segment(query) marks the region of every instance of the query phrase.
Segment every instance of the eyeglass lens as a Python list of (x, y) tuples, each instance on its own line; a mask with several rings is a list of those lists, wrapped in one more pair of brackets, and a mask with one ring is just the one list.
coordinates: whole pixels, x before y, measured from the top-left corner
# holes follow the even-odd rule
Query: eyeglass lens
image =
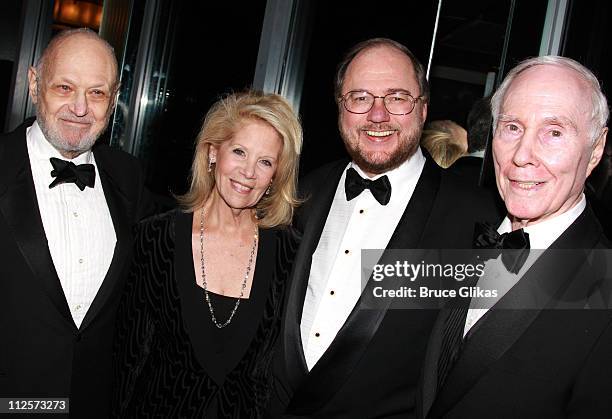
[(414, 110), (416, 99), (407, 93), (401, 92), (396, 92), (390, 93), (382, 97), (374, 95), (365, 91), (354, 91), (347, 93), (344, 97), (344, 105), (347, 111), (354, 113), (366, 113), (370, 111), (376, 98), (382, 98), (386, 109), (389, 113), (399, 115), (408, 114)]

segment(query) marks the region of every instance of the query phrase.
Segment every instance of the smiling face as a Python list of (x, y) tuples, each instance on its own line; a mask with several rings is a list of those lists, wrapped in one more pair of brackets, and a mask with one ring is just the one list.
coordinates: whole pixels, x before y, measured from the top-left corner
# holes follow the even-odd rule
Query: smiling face
[(60, 41), (49, 55), (39, 74), (35, 68), (31, 68), (28, 75), (30, 95), (37, 108), (37, 120), (46, 138), (64, 157), (73, 158), (90, 149), (107, 126), (114, 103), (116, 72), (114, 58), (109, 50), (99, 40), (79, 33)]
[[(372, 109), (366, 114), (354, 114), (347, 111), (344, 107), (340, 105), (339, 126), (346, 147), (353, 160), (364, 172), (370, 176), (388, 171), (398, 166), (409, 158), (417, 148), (427, 112), (427, 105), (419, 100), (411, 113), (407, 115), (390, 115), (386, 109), (382, 99), (375, 99)], [(413, 66), (409, 58), (397, 49), (385, 45), (369, 48), (358, 54), (348, 66), (342, 88), (342, 94), (356, 90), (369, 92), (376, 96), (382, 96), (394, 92), (405, 92), (416, 98), (421, 95)]]
[(498, 189), (504, 201), (514, 230), (564, 213), (578, 203), (583, 192), (585, 180), (600, 160), (605, 143), (606, 129), (593, 145), (591, 136), (591, 121), (590, 117), (592, 106), (589, 87), (574, 71), (556, 65), (538, 65), (521, 72), (510, 86), (503, 100), (493, 141), (493, 156)]
[(249, 120), (244, 122), (231, 138), (217, 147), (211, 144), (209, 156), (215, 161), (215, 190), (228, 207), (234, 210), (240, 210), (254, 208), (270, 185), (278, 166), (278, 161), (282, 147), (282, 139), (276, 130), (268, 123), (258, 120)]

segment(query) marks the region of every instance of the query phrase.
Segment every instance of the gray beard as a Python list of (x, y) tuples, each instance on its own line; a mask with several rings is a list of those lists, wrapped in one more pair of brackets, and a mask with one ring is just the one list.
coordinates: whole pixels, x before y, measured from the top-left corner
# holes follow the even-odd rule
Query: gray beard
[[(78, 144), (72, 144), (62, 138), (59, 132), (47, 124), (45, 116), (43, 112), (37, 108), (36, 113), (37, 122), (41, 129), (45, 137), (50, 144), (63, 155), (66, 153), (79, 155), (91, 149), (103, 132), (103, 130), (98, 133), (93, 133), (82, 138), (81, 139)], [(106, 119), (104, 126), (107, 126), (110, 118), (110, 112)]]

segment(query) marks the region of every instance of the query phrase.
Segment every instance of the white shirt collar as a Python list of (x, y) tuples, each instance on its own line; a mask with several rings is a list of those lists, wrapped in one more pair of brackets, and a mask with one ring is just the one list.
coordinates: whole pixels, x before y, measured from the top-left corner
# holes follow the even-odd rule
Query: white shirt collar
[[(422, 152), (420, 147), (417, 147), (415, 153), (398, 167), (387, 172), (375, 176), (370, 180), (375, 180), (385, 175), (388, 177), (392, 189), (391, 200), (395, 199), (393, 191), (400, 191), (408, 184), (411, 179), (418, 178), (421, 173), (426, 160)], [(348, 166), (353, 168), (364, 178), (368, 179), (369, 178), (353, 161)]]
[[(579, 202), (567, 211), (557, 216), (529, 226), (525, 227), (524, 231), (529, 234), (530, 249), (547, 249), (580, 215), (586, 207), (586, 199), (583, 193)], [(505, 217), (497, 231), (501, 234), (512, 231), (511, 222), (509, 218)]]
[(53, 157), (73, 162), (74, 164), (93, 163), (91, 149), (85, 152), (73, 159), (68, 159), (62, 156), (59, 152), (45, 137), (37, 121), (34, 121), (33, 125), (27, 129), (26, 137), (29, 144), (28, 150), (32, 153), (32, 157), (38, 160), (47, 160)]

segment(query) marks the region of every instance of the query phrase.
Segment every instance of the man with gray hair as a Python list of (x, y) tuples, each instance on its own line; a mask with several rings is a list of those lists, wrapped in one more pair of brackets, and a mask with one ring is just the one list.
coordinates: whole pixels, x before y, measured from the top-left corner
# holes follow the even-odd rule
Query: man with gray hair
[[(584, 196), (585, 180), (600, 161), (607, 136), (608, 105), (597, 80), (589, 70), (572, 59), (554, 56), (527, 59), (511, 70), (492, 99), (493, 129), (493, 157), (498, 190), (506, 206), (507, 215), (498, 227), (483, 227), (475, 246), (501, 249), (501, 255), (487, 262), (478, 286), (501, 280), (503, 290), (490, 306), (478, 306), (474, 298), (441, 313), (429, 342), (422, 386), (422, 417), (434, 418), (443, 417), (511, 417), (532, 418), (569, 417), (591, 418), (612, 417), (612, 312), (609, 308), (610, 279), (605, 270), (609, 243)], [(520, 256), (510, 266), (510, 246)]]
[[(118, 66), (112, 47), (88, 28), (62, 32), (51, 41), (36, 66), (29, 70), (29, 93), (36, 107), (36, 121), (28, 121), (11, 133), (0, 138), (0, 252), (3, 260), (0, 270), (0, 397), (26, 401), (44, 398), (69, 398), (70, 415), (74, 417), (108, 417), (110, 394), (112, 344), (116, 305), (131, 251), (131, 228), (149, 209), (149, 198), (143, 186), (143, 178), (133, 157), (102, 144), (94, 145), (107, 126), (114, 107), (118, 86)], [(55, 409), (68, 403), (50, 404)]]

